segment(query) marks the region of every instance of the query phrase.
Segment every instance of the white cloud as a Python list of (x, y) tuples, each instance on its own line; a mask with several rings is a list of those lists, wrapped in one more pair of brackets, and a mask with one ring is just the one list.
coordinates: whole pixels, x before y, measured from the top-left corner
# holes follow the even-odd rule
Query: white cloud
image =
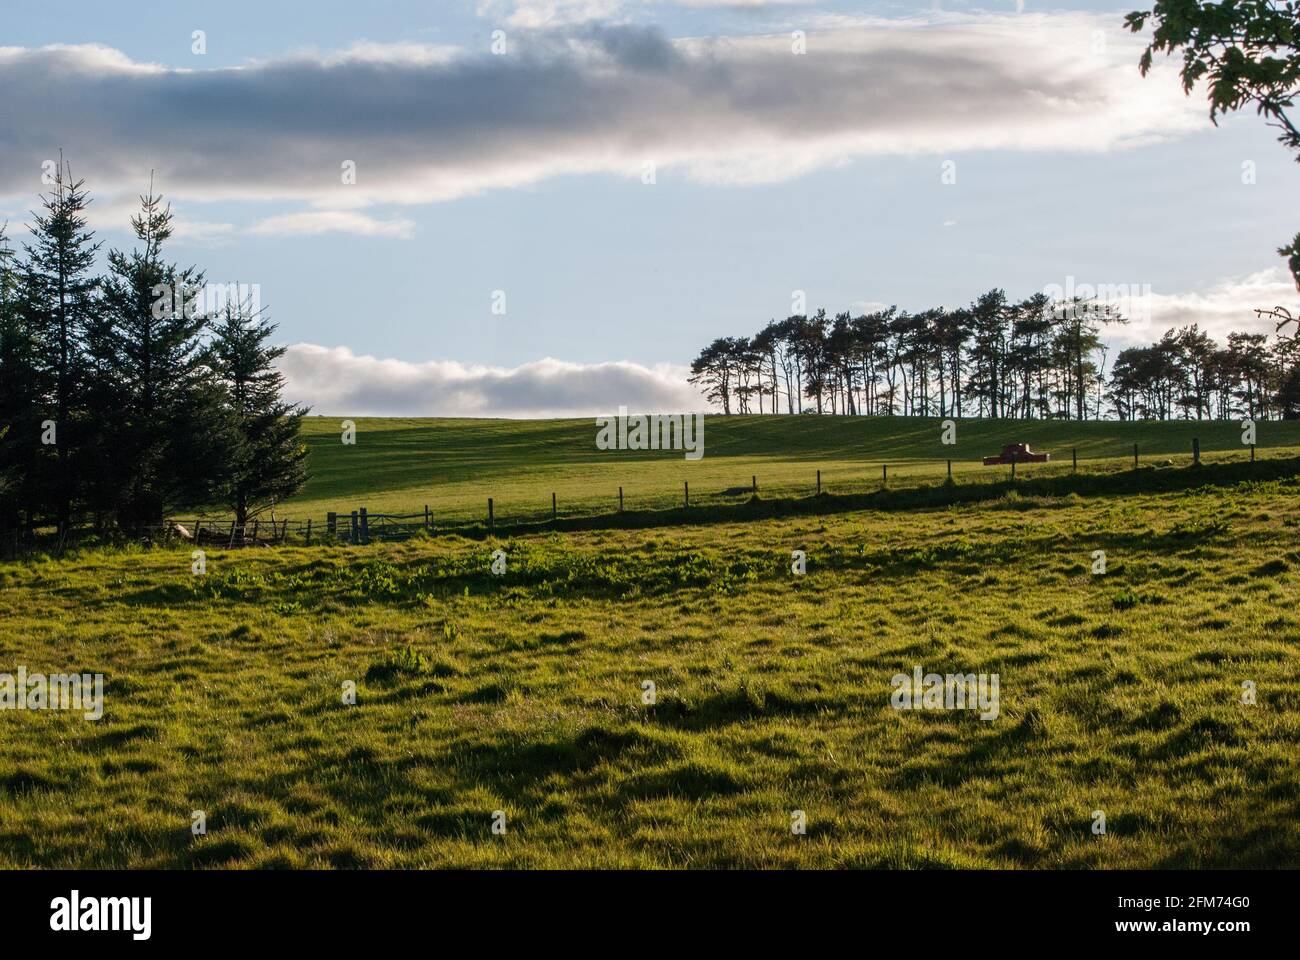
[[(203, 244), (214, 244), (232, 240), (238, 231), (237, 225), (221, 222), (210, 222), (190, 220), (178, 215), (174, 222), (173, 236), (179, 241)], [(120, 228), (125, 221), (111, 225)]]
[[(1108, 151), (1180, 135), (1207, 125), (1203, 103), (1185, 96), (1164, 62), (1145, 80), (1135, 70), (1142, 42), (1119, 29), (1114, 14), (935, 14), (906, 20), (857, 22), (808, 32), (806, 55), (792, 55), (789, 35), (670, 40), (647, 28), (586, 24), (555, 32), (519, 31), (507, 56), (411, 44), (362, 44), (333, 55), (300, 54), (236, 68), (178, 69), (139, 63), (103, 46), (0, 48), (0, 88), (5, 89), (6, 136), (0, 138), (0, 199), (31, 194), (42, 162), (62, 148), (98, 196), (137, 194), (153, 169), (161, 191), (180, 200), (297, 200), (326, 211), (453, 199), (492, 189), (518, 187), (559, 175), (600, 173), (638, 178), (646, 160), (703, 182), (734, 184), (774, 182), (869, 155), (983, 150)], [(356, 184), (341, 183), (340, 164), (356, 162)], [(1096, 30), (1106, 30), (1105, 55), (1093, 53)]]
[(480, 0), (477, 9), (479, 16), (499, 19), (501, 23), (507, 26), (525, 29), (536, 29), (568, 25), (598, 20), (609, 21), (616, 16), (624, 5), (623, 0)]
[(301, 343), (290, 346), (279, 365), (287, 380), (286, 396), (294, 402), (307, 403), (318, 413), (365, 416), (392, 416), (545, 417), (592, 416), (614, 412), (622, 405), (635, 412), (683, 412), (706, 409), (702, 397), (686, 380), (688, 372), (684, 367), (662, 365), (651, 367), (625, 362), (578, 364), (548, 358), (511, 368), (468, 365), (452, 361), (419, 363), (355, 355), (350, 349)]
[(816, 0), (665, 0), (683, 7), (706, 8), (745, 8), (754, 9), (766, 7), (797, 6), (812, 4)]
[(363, 236), (391, 237), (408, 239), (414, 235), (415, 222), (406, 219), (380, 220), (361, 213), (346, 211), (313, 211), (287, 214), (266, 218), (252, 225), (248, 231), (254, 235), (283, 237), (292, 236), (312, 236), (328, 233), (345, 233)]
[(1112, 340), (1119, 346), (1145, 345), (1159, 339), (1168, 329), (1195, 324), (1223, 345), (1229, 332), (1241, 331), (1273, 334), (1275, 322), (1257, 317), (1253, 310), (1282, 306), (1300, 316), (1300, 296), (1290, 275), (1282, 267), (1272, 267), (1246, 276), (1221, 279), (1202, 291), (1167, 294), (1151, 293), (1145, 317), (1113, 330)]

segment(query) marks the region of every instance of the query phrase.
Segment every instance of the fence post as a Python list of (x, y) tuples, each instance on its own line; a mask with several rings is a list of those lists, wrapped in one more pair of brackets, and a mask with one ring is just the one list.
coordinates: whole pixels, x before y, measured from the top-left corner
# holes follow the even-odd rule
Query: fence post
[(752, 475), (751, 481), (752, 489), (752, 496), (757, 497), (758, 488), (757, 487), (756, 475)]
[(430, 527), (430, 514), (429, 507), (426, 503), (424, 506), (424, 526), (427, 531)]
[(358, 533), (359, 527), (357, 511), (352, 511), (350, 519), (351, 523), (349, 535), (349, 543), (354, 544), (358, 543)]
[(1077, 448), (1072, 448), (1072, 472), (1077, 473)]
[(687, 509), (689, 506), (689, 486), (688, 481), (684, 481), (684, 505)]
[(337, 533), (337, 512), (327, 512), (327, 533), (332, 539)]
[(309, 546), (311, 542), (312, 524), (312, 519), (309, 518), (306, 525), (305, 542)]
[(282, 544), (287, 543), (287, 531), (289, 522), (287, 518), (283, 521), (280, 541)]
[(1200, 466), (1200, 444), (1198, 438), (1193, 438), (1192, 442), (1193, 462), (1194, 466)]
[(1250, 446), (1250, 459), (1252, 463), (1255, 462), (1255, 454), (1256, 444), (1252, 443)]
[(361, 542), (364, 544), (369, 544), (368, 517), (368, 512), (366, 507), (360, 507), (359, 514)]
[(821, 472), (818, 468), (816, 475), (816, 489), (817, 495), (821, 495)]
[(882, 486), (886, 486), (888, 481), (887, 468), (887, 464), (882, 464)]
[(620, 485), (619, 490), (619, 513), (622, 513), (624, 509), (624, 496), (623, 489)]
[[(253, 540), (256, 545), (259, 528), (260, 520), (255, 519), (254, 523), (253, 536)], [(245, 538), (246, 536), (246, 528), (245, 530)]]
[(1014, 481), (1016, 473), (1016, 463), (1017, 461), (1013, 459), (1011, 462), (1011, 469), (1010, 476), (1012, 481)]
[(1138, 445), (1135, 441), (1133, 449), (1134, 453), (1134, 470), (1138, 469), (1139, 464), (1138, 449)]
[(557, 518), (557, 506), (556, 495), (553, 491), (552, 496), (552, 517), (553, 523)]
[(952, 463), (951, 459), (947, 459), (947, 480), (950, 484), (952, 481)]
[(200, 545), (203, 521), (201, 520), (197, 522), (194, 537), (194, 542), (196, 546)]
[(489, 497), (488, 500), (488, 523), (489, 529), (494, 528), (494, 503), (493, 498)]

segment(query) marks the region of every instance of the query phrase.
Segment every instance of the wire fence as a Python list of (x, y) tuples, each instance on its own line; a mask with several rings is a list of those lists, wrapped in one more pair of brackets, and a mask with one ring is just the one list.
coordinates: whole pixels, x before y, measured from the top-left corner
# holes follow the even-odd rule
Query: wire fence
[[(429, 505), (414, 513), (373, 512), (363, 506), (347, 513), (329, 512), (322, 518), (291, 519), (255, 518), (243, 524), (226, 518), (171, 519), (161, 524), (138, 527), (130, 531), (77, 528), (0, 532), (0, 559), (20, 559), (39, 554), (61, 555), (73, 547), (132, 544), (149, 547), (182, 544), (227, 549), (320, 544), (358, 545), (406, 540), (414, 536), (491, 531), (516, 527), (534, 527), (551, 522), (612, 518), (635, 511), (642, 515), (696, 507), (731, 506), (760, 498), (759, 476), (751, 475), (749, 483), (718, 489), (693, 491), (688, 480), (677, 494), (662, 490), (639, 494), (634, 504), (620, 485), (615, 499), (612, 489), (606, 506), (589, 496), (561, 511), (557, 493), (550, 493), (549, 509), (535, 501), (525, 504), (513, 501), (507, 514), (502, 514), (496, 497), (486, 497), (482, 513), (466, 512), (463, 502), (437, 518)], [(832, 481), (836, 495), (855, 495), (883, 489), (903, 489), (943, 478), (943, 483), (954, 484), (954, 460), (881, 465), (879, 474), (845, 473), (841, 468), (823, 478), (823, 470), (810, 468), (807, 486), (784, 483), (764, 494), (769, 499), (792, 499), (829, 493)], [(1074, 449), (1069, 458), (1045, 463), (1035, 460), (986, 458), (983, 466), (1004, 466), (1004, 479), (1015, 480), (1017, 464), (1023, 468), (1032, 463), (1035, 473), (1054, 475), (1079, 472), (1079, 459)], [(1189, 466), (1201, 465), (1200, 443), (1193, 439)], [(1138, 445), (1133, 444), (1132, 470), (1142, 467)], [(969, 475), (970, 463), (958, 463), (959, 475)], [(1249, 446), (1250, 462), (1256, 461), (1256, 448)], [(934, 468), (946, 464), (946, 477)], [(1158, 466), (1170, 465), (1169, 460), (1157, 460)]]

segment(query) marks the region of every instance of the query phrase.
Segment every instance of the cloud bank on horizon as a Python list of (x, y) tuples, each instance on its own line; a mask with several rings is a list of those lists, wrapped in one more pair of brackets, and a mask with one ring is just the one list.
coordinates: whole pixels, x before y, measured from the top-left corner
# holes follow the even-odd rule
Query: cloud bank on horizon
[(296, 403), (307, 403), (319, 414), (367, 416), (502, 417), (506, 418), (581, 417), (616, 413), (619, 404), (638, 412), (685, 412), (706, 409), (703, 399), (688, 381), (686, 368), (661, 365), (652, 368), (629, 362), (579, 364), (548, 358), (510, 368), (475, 366), (452, 361), (420, 363), (355, 355), (349, 348), (294, 343), (278, 364), (287, 381), (286, 396)]
[[(286, 397), (328, 415), (540, 418), (545, 417), (593, 417), (613, 413), (621, 404), (633, 412), (686, 412), (710, 409), (688, 379), (688, 367), (664, 364), (650, 367), (630, 362), (574, 363), (548, 358), (510, 368), (477, 366), (450, 361), (419, 363), (355, 355), (349, 348), (300, 343), (289, 346), (279, 366), (287, 381)], [(1279, 266), (1242, 278), (1222, 280), (1203, 291), (1171, 294), (1150, 293), (1139, 305), (1141, 316), (1107, 331), (1112, 348), (1149, 344), (1171, 328), (1196, 324), (1221, 342), (1229, 330), (1272, 333), (1273, 321), (1252, 316), (1250, 306), (1296, 303), (1295, 288), (1287, 273)]]

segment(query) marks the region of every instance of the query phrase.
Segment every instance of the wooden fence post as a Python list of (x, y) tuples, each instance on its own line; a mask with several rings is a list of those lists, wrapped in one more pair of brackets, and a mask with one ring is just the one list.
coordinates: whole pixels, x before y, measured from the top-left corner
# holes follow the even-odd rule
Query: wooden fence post
[(337, 533), (337, 512), (327, 512), (327, 533), (332, 539)]
[(1252, 443), (1250, 446), (1250, 459), (1252, 463), (1255, 462), (1255, 454), (1256, 444)]
[(367, 508), (363, 506), (359, 511), (360, 531), (361, 541), (364, 545), (369, 543), (368, 514)]
[(494, 503), (493, 498), (489, 497), (488, 500), (488, 523), (489, 529), (494, 528)]
[(1193, 462), (1194, 466), (1200, 466), (1200, 444), (1198, 438), (1193, 438), (1192, 442)]
[(689, 506), (689, 486), (688, 481), (684, 481), (684, 505), (687, 509)]
[(952, 481), (952, 463), (951, 459), (947, 459), (947, 480), (950, 484)]
[(624, 510), (624, 496), (623, 489), (620, 485), (619, 490), (619, 513), (622, 513)]
[(882, 486), (887, 485), (888, 479), (887, 469), (887, 464), (882, 464)]
[(1134, 462), (1134, 470), (1138, 469), (1139, 465), (1138, 445), (1135, 441), (1133, 448)]
[(552, 496), (552, 517), (553, 523), (557, 518), (557, 506), (556, 495), (553, 491)]
[(1077, 473), (1077, 448), (1072, 448), (1072, 472)]
[(1010, 476), (1012, 481), (1014, 481), (1016, 474), (1016, 460), (1013, 459), (1011, 462), (1011, 467)]
[(351, 522), (349, 534), (349, 543), (356, 544), (358, 541), (359, 524), (358, 519), (358, 512), (353, 510), (350, 517)]
[(821, 495), (821, 472), (819, 468), (816, 473), (816, 489), (817, 495)]
[(312, 526), (312, 519), (309, 518), (306, 525), (305, 538), (305, 543), (309, 546), (311, 542)]
[(751, 482), (752, 492), (752, 496), (757, 497), (758, 488), (757, 487), (756, 475), (752, 475)]
[(430, 512), (429, 507), (426, 503), (424, 506), (424, 527), (427, 531), (430, 527)]

